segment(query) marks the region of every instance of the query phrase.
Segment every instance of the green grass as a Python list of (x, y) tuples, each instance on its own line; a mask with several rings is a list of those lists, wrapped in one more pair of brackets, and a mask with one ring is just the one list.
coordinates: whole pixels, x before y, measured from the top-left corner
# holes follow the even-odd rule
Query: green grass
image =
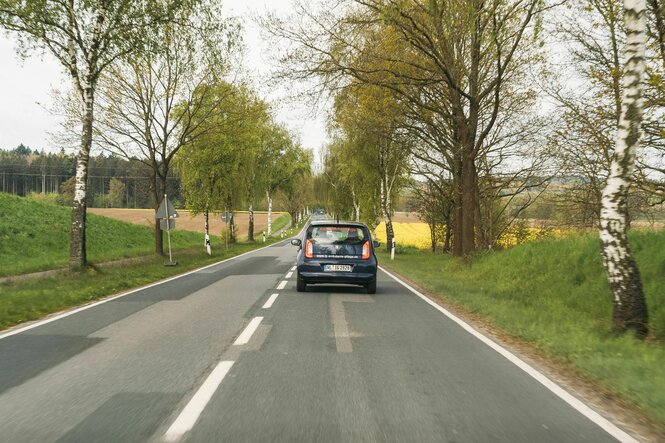
[(208, 256), (202, 249), (181, 251), (175, 258), (179, 262), (177, 267), (164, 267), (164, 257), (147, 257), (144, 261), (126, 266), (100, 269), (92, 267), (81, 273), (65, 273), (47, 278), (14, 283), (8, 282), (0, 284), (0, 330), (23, 322), (40, 318), (48, 314), (59, 311), (165, 278), (261, 247), (260, 243), (238, 243), (229, 245), (228, 251), (222, 248), (214, 251), (212, 256)]
[[(102, 268), (94, 266), (81, 273), (64, 273), (48, 278), (0, 284), (0, 329), (38, 318), (42, 316), (171, 276), (263, 246), (260, 242), (230, 244), (228, 252), (219, 238), (213, 240), (213, 256), (205, 255), (201, 233), (172, 230), (172, 244), (174, 248), (174, 258), (179, 263), (177, 267), (164, 267), (165, 257), (154, 256), (154, 243), (153, 230), (149, 227), (141, 226), (88, 214), (88, 258), (92, 264), (127, 257), (142, 257), (139, 262), (132, 262), (120, 267)], [(39, 270), (67, 268), (71, 210), (46, 202), (12, 196), (0, 193), (0, 276), (13, 275)], [(271, 244), (275, 239), (265, 243)]]
[(272, 226), (271, 226), (273, 234), (277, 232), (281, 229), (285, 227), (291, 220), (291, 216), (288, 214), (284, 214), (282, 215), (272, 222)]
[[(67, 267), (70, 235), (71, 209), (32, 199), (18, 197), (0, 193), (0, 276), (5, 276), (44, 270)], [(129, 257), (154, 253), (154, 239), (153, 228), (131, 224), (92, 214), (87, 215), (87, 252), (89, 262), (94, 263)], [(202, 245), (202, 234), (177, 229), (171, 232), (172, 245), (175, 250)]]
[(458, 306), (485, 319), (503, 332), (535, 345), (541, 352), (555, 360), (574, 367), (604, 388), (635, 404), (659, 423), (665, 424), (665, 324), (665, 232), (643, 231), (631, 233), (630, 240), (640, 268), (650, 313), (650, 322), (654, 338), (646, 343), (639, 342), (629, 335), (617, 336), (611, 329), (611, 298), (599, 251), (599, 242), (596, 236), (582, 235), (559, 240), (553, 239), (528, 243), (505, 251), (481, 254), (466, 262), (450, 257), (412, 249), (404, 249), (392, 263), (386, 253), (380, 253), (381, 263), (405, 276), (427, 290)]

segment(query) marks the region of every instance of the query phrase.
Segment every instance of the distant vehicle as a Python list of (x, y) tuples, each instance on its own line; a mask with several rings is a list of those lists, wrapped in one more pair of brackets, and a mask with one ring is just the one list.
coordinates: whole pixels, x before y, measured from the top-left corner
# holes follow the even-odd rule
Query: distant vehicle
[(380, 246), (379, 242), (373, 241), (367, 226), (361, 223), (345, 222), (338, 222), (329, 220), (311, 221), (305, 232), (304, 238), (291, 240), (292, 244), (300, 247), (297, 259), (297, 292), (306, 291), (307, 285), (314, 284), (337, 283), (364, 286), (369, 294), (374, 294), (376, 290), (376, 277), (378, 263), (373, 249)]

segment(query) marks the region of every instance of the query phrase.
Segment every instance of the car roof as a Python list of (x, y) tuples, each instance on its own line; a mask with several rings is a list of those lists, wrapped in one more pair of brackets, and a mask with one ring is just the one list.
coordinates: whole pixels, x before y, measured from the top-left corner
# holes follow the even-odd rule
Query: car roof
[(343, 226), (347, 226), (360, 227), (367, 228), (367, 225), (362, 223), (349, 221), (340, 221), (338, 222), (334, 220), (318, 220), (310, 222), (309, 226), (336, 226), (338, 225)]

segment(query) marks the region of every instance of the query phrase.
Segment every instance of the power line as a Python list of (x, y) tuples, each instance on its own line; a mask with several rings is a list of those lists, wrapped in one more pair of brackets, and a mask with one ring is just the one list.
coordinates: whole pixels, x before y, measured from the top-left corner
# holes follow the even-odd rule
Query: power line
[[(1, 174), (11, 176), (39, 177), (60, 178), (70, 178), (76, 176), (73, 174), (56, 174), (24, 173), (18, 173), (12, 172), (0, 171)], [(146, 180), (150, 180), (150, 177), (140, 176), (111, 175), (106, 175), (102, 176), (98, 175), (88, 175), (88, 178), (103, 179), (109, 179), (113, 178), (120, 179)], [(166, 180), (179, 180), (179, 177), (168, 176)]]

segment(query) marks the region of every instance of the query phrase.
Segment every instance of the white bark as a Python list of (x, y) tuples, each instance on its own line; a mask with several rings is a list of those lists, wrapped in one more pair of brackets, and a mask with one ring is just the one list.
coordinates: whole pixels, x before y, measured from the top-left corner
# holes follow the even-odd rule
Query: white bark
[(86, 241), (86, 195), (89, 157), (92, 140), (92, 131), (94, 115), (94, 89), (86, 76), (85, 82), (86, 87), (82, 92), (82, 99), (83, 111), (81, 143), (77, 159), (74, 197), (71, 218), (70, 251), (69, 261), (71, 270), (79, 270), (86, 266), (87, 262)]
[(268, 218), (267, 223), (267, 236), (269, 237), (271, 236), (272, 224), (272, 219), (271, 221), (272, 213), (272, 199), (269, 192), (267, 192), (268, 207), (268, 211), (267, 218)]
[(210, 256), (211, 254), (211, 248), (209, 232), (209, 211), (206, 209), (204, 212), (204, 229), (205, 233), (204, 240), (204, 244), (206, 251)]
[(380, 182), (380, 205), (386, 228), (387, 251), (390, 251), (393, 243), (394, 237), (394, 232), (390, 212), (390, 197), (387, 193), (385, 188), (386, 188), (383, 178)]
[(351, 189), (353, 202), (354, 212), (354, 218), (356, 222), (360, 222), (360, 204), (356, 196), (355, 190), (353, 188)]
[(394, 239), (394, 230), (392, 225), (391, 212), (391, 197), (392, 189), (398, 170), (398, 165), (396, 165), (394, 173), (391, 178), (389, 177), (388, 166), (388, 145), (384, 145), (380, 148), (379, 157), (380, 193), (380, 208), (386, 227), (387, 248), (390, 250)]
[(602, 195), (600, 219), (600, 230), (601, 250), (614, 300), (614, 323), (620, 329), (629, 328), (637, 330), (641, 334), (646, 332), (646, 307), (639, 272), (631, 253), (626, 234), (627, 204), (628, 193), (633, 174), (636, 151), (639, 146), (643, 104), (641, 94), (645, 68), (646, 22), (646, 7), (645, 0), (624, 0), (627, 40), (624, 54), (625, 60), (625, 71), (623, 79), (623, 92), (621, 113), (618, 126), (616, 149), (610, 167), (610, 173)]
[(75, 188), (74, 201), (81, 204), (85, 201), (86, 195), (86, 189), (85, 178), (87, 170), (87, 165), (79, 162), (77, 165), (76, 169)]

